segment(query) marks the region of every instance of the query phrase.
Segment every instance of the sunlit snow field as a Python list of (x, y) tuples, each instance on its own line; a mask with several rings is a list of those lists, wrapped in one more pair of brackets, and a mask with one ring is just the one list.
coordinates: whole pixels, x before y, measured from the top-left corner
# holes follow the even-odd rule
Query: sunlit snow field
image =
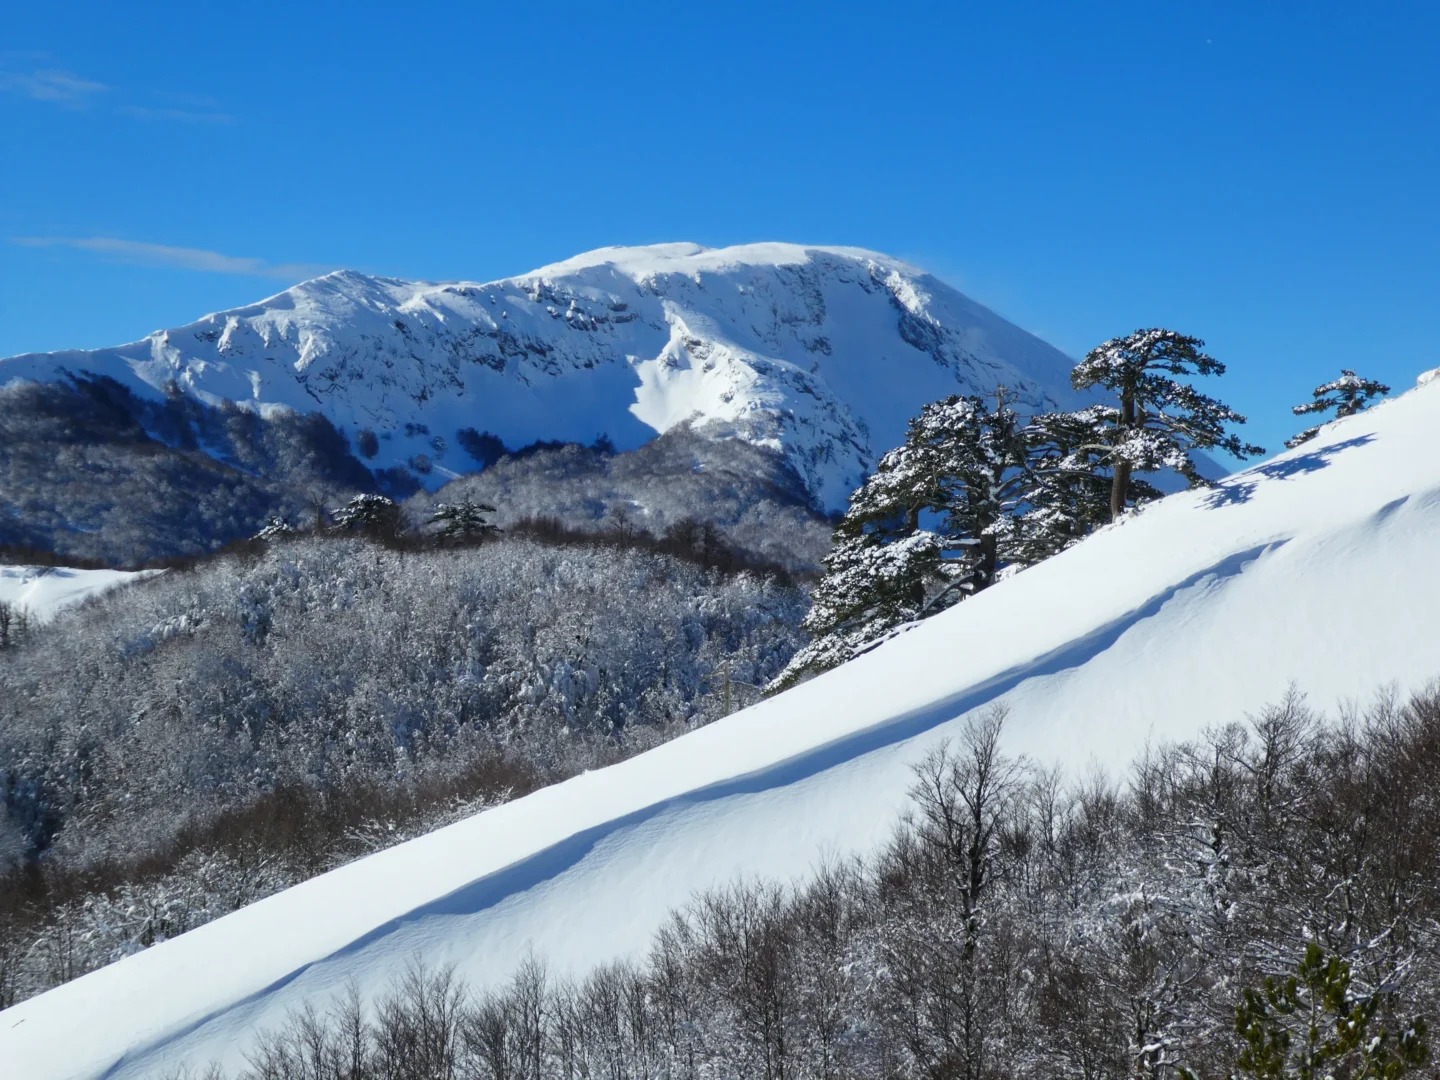
[(1178, 494), (985, 592), (833, 672), (620, 765), (581, 776), (325, 875), (0, 1013), (0, 1056), (19, 1077), (137, 1077), (184, 1060), (238, 1064), (252, 1029), (281, 1022), (287, 1010), (314, 995), (320, 1004), (349, 980), (376, 991), (412, 958), (452, 962), (476, 985), (500, 982), (531, 951), (562, 972), (645, 949), (659, 920), (696, 891), (746, 874), (796, 878), (827, 856), (870, 850), (889, 833), (905, 804), (911, 764), (930, 746), (954, 734), (968, 712), (1002, 701), (1010, 710), (1005, 749), (1078, 772), (1100, 767), (1119, 777), (1147, 742), (1189, 737), (1205, 726), (1243, 718), (1297, 683), (1321, 709), (1368, 696), (1384, 683), (1414, 688), (1440, 672), (1431, 624), (1440, 604), (1440, 454), (1440, 383), (1432, 383), (1358, 416), (1327, 426), (1316, 440), (1204, 490)]

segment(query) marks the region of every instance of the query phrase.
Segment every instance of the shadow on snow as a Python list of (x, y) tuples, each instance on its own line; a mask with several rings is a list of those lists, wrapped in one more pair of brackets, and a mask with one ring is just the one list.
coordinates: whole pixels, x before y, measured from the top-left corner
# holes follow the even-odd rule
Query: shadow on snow
[(1374, 442), (1374, 435), (1367, 434), (1319, 448), (1292, 458), (1284, 458), (1254, 467), (1234, 478), (1217, 483), (1204, 498), (1203, 505), (1211, 509), (1248, 502), (1262, 479), (1287, 479), (1315, 472), (1328, 466), (1332, 459), (1344, 451)]
[(312, 969), (354, 954), (412, 924), (431, 917), (475, 915), (557, 877), (581, 863), (601, 841), (675, 809), (749, 795), (793, 785), (855, 759), (917, 737), (990, 702), (1031, 679), (1054, 675), (1083, 665), (1112, 647), (1129, 629), (1156, 615), (1173, 597), (1201, 583), (1219, 583), (1239, 576), (1249, 564), (1286, 543), (1284, 539), (1235, 553), (1165, 589), (1139, 607), (1076, 640), (924, 708), (859, 731), (754, 772), (722, 781), (651, 805), (583, 831), (382, 924), (329, 955), (306, 964), (260, 990), (138, 1050), (126, 1054), (101, 1075), (111, 1079), (167, 1045), (183, 1039), (228, 1013), (262, 1002)]

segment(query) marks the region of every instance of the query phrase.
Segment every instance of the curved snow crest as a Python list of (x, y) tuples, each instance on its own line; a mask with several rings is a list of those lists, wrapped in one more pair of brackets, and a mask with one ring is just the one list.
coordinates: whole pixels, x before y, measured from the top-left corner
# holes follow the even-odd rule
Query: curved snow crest
[(814, 680), (622, 764), (581, 776), (334, 871), (0, 1013), (0, 1059), (31, 1080), (153, 1076), (184, 1061), (239, 1064), (248, 1040), (307, 999), (321, 1006), (353, 979), (363, 992), (377, 993), (414, 958), (455, 963), (460, 974), (481, 987), (503, 982), (531, 949), (561, 973), (644, 951), (667, 912), (700, 890), (746, 876), (795, 877), (824, 855), (873, 850), (889, 833), (912, 780), (908, 767), (976, 710), (1000, 702), (1010, 709), (1005, 748), (1082, 773), (1093, 761), (1118, 774), (1148, 741), (1188, 738), (1207, 726), (1241, 719), (1297, 683), (1320, 708), (1368, 696), (1386, 682), (1413, 689), (1440, 673), (1431, 624), (1440, 603), (1440, 454), (1440, 379), (1326, 428), (1313, 441), (1204, 489), (1174, 495)]
[(589, 442), (604, 433), (625, 450), (679, 424), (776, 448), (788, 455), (819, 504), (838, 510), (884, 450), (902, 440), (907, 420), (925, 403), (955, 393), (991, 393), (1001, 383), (1017, 391), (1021, 406), (1036, 409), (1072, 404), (1068, 357), (910, 264), (862, 249), (763, 243), (711, 250), (691, 243), (600, 250), (489, 284), (417, 282), (337, 270), (257, 302), (115, 348), (27, 355), (0, 360), (0, 385), (16, 379), (51, 380), (83, 371), (112, 377), (151, 397), (178, 389), (216, 407), (228, 401), (265, 415), (276, 410), (321, 411), (347, 435), (374, 430), (381, 447), (371, 466), (409, 468), (428, 484), (473, 467), (454, 435), (466, 427), (491, 430), (515, 447), (543, 438)]

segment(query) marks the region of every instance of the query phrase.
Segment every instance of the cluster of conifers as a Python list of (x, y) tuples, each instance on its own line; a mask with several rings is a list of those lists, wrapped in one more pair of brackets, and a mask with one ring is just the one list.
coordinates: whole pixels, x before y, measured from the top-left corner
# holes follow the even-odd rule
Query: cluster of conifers
[[(1246, 418), (1190, 385), (1194, 378), (1223, 375), (1224, 365), (1203, 351), (1203, 341), (1163, 329), (1145, 329), (1101, 344), (1074, 368), (1071, 381), (1077, 390), (1103, 393), (1112, 400), (1076, 411), (1020, 416), (1003, 390), (993, 400), (956, 396), (926, 406), (910, 424), (905, 443), (883, 456), (875, 473), (851, 496), (803, 628), (813, 637), (770, 688), (775, 691), (848, 660), (903, 625), (935, 613), (993, 584), (1004, 571), (1030, 566), (1065, 549), (1160, 492), (1138, 477), (1169, 469), (1197, 486), (1205, 483), (1192, 454), (1213, 449), (1241, 458), (1264, 453), (1229, 430)], [(1389, 388), (1345, 370), (1339, 379), (1319, 387), (1295, 413), (1352, 415)], [(1318, 426), (1289, 441), (1292, 448), (1315, 436)]]

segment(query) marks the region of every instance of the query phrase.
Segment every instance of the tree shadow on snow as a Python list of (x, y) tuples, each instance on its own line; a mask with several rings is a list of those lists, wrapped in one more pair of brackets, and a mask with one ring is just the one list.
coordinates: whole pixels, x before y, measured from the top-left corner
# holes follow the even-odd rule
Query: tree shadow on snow
[(1236, 477), (1218, 482), (1203, 499), (1203, 506), (1212, 509), (1248, 502), (1263, 479), (1287, 479), (1315, 472), (1326, 467), (1341, 452), (1373, 442), (1376, 436), (1367, 434), (1318, 448), (1292, 458), (1285, 458), (1257, 466)]

